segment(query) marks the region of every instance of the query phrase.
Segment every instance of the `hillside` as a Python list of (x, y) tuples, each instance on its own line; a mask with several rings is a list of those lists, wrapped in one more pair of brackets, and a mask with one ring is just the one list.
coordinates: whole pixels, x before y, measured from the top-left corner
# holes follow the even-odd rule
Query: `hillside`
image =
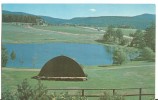
[[(151, 23), (155, 23), (155, 15), (151, 14), (141, 14), (143, 15), (133, 16), (134, 17), (128, 16), (107, 16), (91, 17), (78, 17), (70, 19), (66, 19), (54, 18), (47, 16), (37, 16), (40, 17), (45, 20), (45, 22), (49, 23), (50, 24), (71, 24), (69, 25), (74, 24), (88, 26), (102, 27), (106, 27), (110, 25), (112, 25), (116, 27), (124, 27), (140, 29), (146, 29), (149, 25), (150, 27)], [(27, 14), (27, 13), (19, 12), (2, 11), (3, 16), (5, 14), (25, 15), (28, 15)], [(28, 14), (29, 15), (30, 15), (32, 14)]]

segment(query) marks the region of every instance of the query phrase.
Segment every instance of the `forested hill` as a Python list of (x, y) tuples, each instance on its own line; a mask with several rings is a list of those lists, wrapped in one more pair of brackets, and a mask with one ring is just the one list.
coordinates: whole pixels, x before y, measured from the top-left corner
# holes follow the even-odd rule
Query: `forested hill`
[(2, 14), (2, 22), (16, 22), (31, 23), (39, 23), (39, 22), (44, 20), (39, 16), (37, 16), (25, 13), (21, 12), (15, 12), (3, 11)]
[[(47, 16), (37, 16), (41, 18), (46, 22), (50, 24), (72, 24), (81, 25), (90, 26), (105, 27), (111, 25), (115, 26), (116, 27), (132, 28), (143, 29), (147, 28), (149, 26), (154, 23), (155, 23), (155, 15), (151, 14), (141, 14), (143, 15), (133, 16), (134, 17), (126, 16), (127, 17), (123, 16), (107, 16), (91, 17), (78, 17), (70, 19), (65, 20), (67, 19), (54, 18)], [(33, 15), (21, 12), (16, 12), (4, 11), (2, 12), (3, 16), (2, 18), (4, 18), (4, 15), (8, 14), (17, 15), (23, 15), (36, 16), (34, 15)]]
[(144, 14), (142, 15), (131, 17), (115, 16), (109, 16), (93, 17), (79, 18), (75, 18), (71, 19), (71, 22), (77, 24), (77, 23), (85, 25), (90, 25), (103, 26), (107, 26), (112, 25), (118, 27), (128, 27), (126, 28), (130, 27), (133, 28), (144, 29), (150, 25), (150, 24), (155, 22), (155, 15), (148, 14)]

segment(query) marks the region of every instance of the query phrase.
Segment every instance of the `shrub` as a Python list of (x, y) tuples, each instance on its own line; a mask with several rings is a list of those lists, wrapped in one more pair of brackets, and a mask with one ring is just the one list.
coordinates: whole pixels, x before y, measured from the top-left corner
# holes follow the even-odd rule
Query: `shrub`
[(3, 46), (2, 46), (1, 50), (2, 48), (2, 53), (1, 57), (2, 61), (2, 67), (6, 67), (7, 61), (8, 63), (8, 57), (9, 59), (8, 54), (8, 52), (6, 48)]
[(114, 50), (113, 57), (113, 64), (120, 64), (120, 65), (126, 61), (127, 59), (126, 53), (125, 53), (123, 49), (119, 48), (118, 48)]
[(43, 87), (45, 86), (40, 82), (42, 81), (38, 81), (38, 83), (33, 90), (33, 93), (32, 100), (50, 100), (50, 97), (48, 96), (48, 92), (46, 88), (47, 87)]
[(123, 96), (119, 95), (118, 96), (115, 92), (115, 95), (111, 95), (106, 92), (103, 93), (105, 94), (98, 99), (101, 100), (125, 100)]
[(56, 94), (58, 93), (54, 92), (51, 96), (52, 99), (50, 100), (89, 100), (85, 97), (83, 97), (80, 95), (79, 94), (74, 96), (68, 94), (68, 92)]
[(155, 55), (152, 49), (148, 47), (144, 47), (142, 51), (142, 59), (145, 60), (153, 61), (155, 59)]
[(48, 94), (47, 96), (47, 90), (39, 80), (38, 83), (34, 88), (31, 87), (27, 80), (28, 79), (24, 79), (22, 83), (18, 85), (17, 84), (17, 89), (16, 93), (12, 93), (8, 91), (2, 93), (2, 99), (5, 100), (53, 100), (51, 99), (50, 98)]
[(2, 99), (5, 100), (16, 100), (14, 96), (15, 95), (11, 93), (13, 92), (11, 92), (8, 90), (2, 93)]
[(55, 92), (52, 94), (48, 94), (47, 88), (45, 87), (44, 86), (41, 82), (42, 81), (38, 81), (37, 85), (33, 88), (31, 86), (28, 82), (27, 79), (24, 79), (21, 84), (17, 85), (17, 89), (16, 93), (14, 93), (7, 91), (2, 93), (2, 99), (5, 100), (87, 100), (87, 98), (85, 97), (83, 97), (80, 95), (79, 94), (74, 96), (68, 94), (68, 92), (57, 94)]
[(26, 78), (24, 81), (23, 79), (23, 82), (21, 84), (17, 85), (17, 91), (16, 95), (18, 100), (30, 100), (30, 99), (33, 95), (33, 90), (29, 84)]

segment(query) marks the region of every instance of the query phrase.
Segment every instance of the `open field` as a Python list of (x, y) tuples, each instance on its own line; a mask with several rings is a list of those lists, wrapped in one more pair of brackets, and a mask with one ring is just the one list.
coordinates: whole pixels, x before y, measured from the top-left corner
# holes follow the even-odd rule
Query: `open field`
[[(69, 81), (42, 81), (43, 84), (48, 88), (68, 88), (66, 89), (73, 88), (100, 88), (98, 89), (107, 88), (146, 88), (150, 87), (153, 89), (146, 90), (143, 92), (154, 93), (155, 81), (155, 63), (151, 62), (135, 61), (134, 62), (130, 62), (124, 65), (118, 66), (97, 67), (96, 66), (88, 67), (84, 67), (84, 71), (88, 74), (88, 80), (86, 81), (81, 82)], [(37, 80), (33, 79), (31, 79), (32, 76), (36, 76), (39, 73), (40, 69), (18, 69), (12, 68), (14, 69), (8, 68), (2, 68), (2, 92), (8, 89), (12, 91), (15, 91), (16, 89), (16, 85), (22, 82), (23, 79), (27, 78), (29, 82), (33, 87), (37, 82)]]
[[(100, 39), (103, 35), (104, 34), (97, 34), (93, 32), (91, 34), (91, 30), (90, 29), (82, 30), (82, 28), (76, 28), (68, 27), (70, 28), (65, 27), (61, 27), (61, 29), (59, 25), (58, 29), (59, 27), (61, 30), (60, 32), (59, 29), (55, 31), (44, 29), (42, 29), (42, 27), (39, 29), (32, 27), (28, 26), (24, 26), (11, 24), (3, 23), (2, 26), (2, 42), (5, 43), (42, 43), (59, 42), (67, 42), (84, 43), (98, 43), (94, 40)], [(67, 29), (69, 29), (70, 32), (67, 32), (67, 31), (64, 32), (62, 31)], [(71, 33), (72, 31), (76, 33)], [(85, 34), (82, 33), (84, 32)], [(80, 32), (81, 30), (81, 34)]]
[(55, 31), (60, 32), (65, 32), (75, 34), (104, 34), (104, 32), (100, 31), (96, 30), (98, 29), (88, 27), (78, 26), (65, 26), (67, 25), (63, 26), (65, 25), (55, 26), (56, 25), (52, 26), (54, 25), (50, 26), (41, 26), (37, 25), (39, 26), (35, 25), (37, 26), (33, 26), (33, 28), (47, 30)]
[[(94, 28), (77, 26), (76, 27), (72, 26), (35, 26), (21, 25), (17, 25), (9, 23), (3, 23), (2, 26), (2, 43), (42, 43), (59, 42), (65, 42), (82, 43), (96, 43), (94, 44), (99, 43), (95, 41), (102, 38), (105, 32), (101, 31), (98, 31), (98, 30)], [(122, 29), (123, 34), (128, 36), (131, 33), (135, 32), (135, 29)]]

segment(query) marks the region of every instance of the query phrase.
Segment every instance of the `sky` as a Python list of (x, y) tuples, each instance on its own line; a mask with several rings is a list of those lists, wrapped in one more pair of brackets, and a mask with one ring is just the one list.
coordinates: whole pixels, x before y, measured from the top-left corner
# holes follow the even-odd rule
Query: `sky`
[(151, 14), (155, 14), (155, 5), (153, 4), (2, 4), (2, 10), (6, 10), (16, 12), (23, 12), (32, 14), (37, 15), (41, 15), (48, 16), (56, 18), (69, 19), (76, 17), (86, 17), (103, 16), (133, 16), (142, 14), (147, 13)]

